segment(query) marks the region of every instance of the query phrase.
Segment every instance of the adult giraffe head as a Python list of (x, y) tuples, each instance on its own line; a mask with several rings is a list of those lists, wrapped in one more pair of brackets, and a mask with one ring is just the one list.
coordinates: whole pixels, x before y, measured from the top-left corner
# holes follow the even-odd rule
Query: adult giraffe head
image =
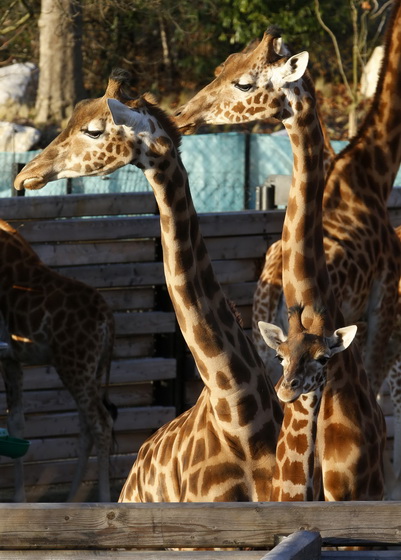
[[(41, 189), (49, 182), (64, 178), (106, 175), (130, 163), (141, 166), (141, 158), (148, 158), (152, 153), (156, 157), (165, 153), (172, 141), (178, 147), (180, 140), (180, 135), (168, 117), (155, 105), (152, 97), (146, 94), (134, 100), (126, 94), (126, 88), (129, 78), (128, 74), (121, 70), (115, 70), (111, 75), (104, 95), (100, 98), (84, 100), (77, 104), (66, 128), (39, 154), (23, 168), (16, 178), (14, 185), (17, 190), (24, 189)], [(169, 138), (165, 138), (167, 129)]]
[(184, 105), (177, 110), (174, 117), (181, 132), (192, 133), (203, 124), (234, 124), (272, 117), (283, 118), (291, 115), (291, 97), (282, 88), (299, 80), (305, 73), (309, 56), (307, 52), (302, 52), (291, 57), (287, 56), (288, 50), (284, 49), (278, 28), (270, 27), (255, 48), (230, 55), (224, 63), (218, 67), (215, 79)]

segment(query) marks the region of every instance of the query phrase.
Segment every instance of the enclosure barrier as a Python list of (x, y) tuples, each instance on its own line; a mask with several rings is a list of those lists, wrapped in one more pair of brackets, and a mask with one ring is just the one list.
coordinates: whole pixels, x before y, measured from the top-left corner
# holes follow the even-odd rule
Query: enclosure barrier
[[(0, 504), (0, 560), (16, 558), (61, 560), (67, 558), (83, 559), (92, 558), (157, 560), (196, 560), (249, 560), (338, 559), (401, 558), (401, 532), (401, 502), (326, 502), (274, 503), (261, 502), (257, 503), (162, 503), (130, 504)], [(335, 551), (332, 547), (343, 547), (350, 544), (377, 548), (376, 550), (352, 551)], [(172, 551), (167, 549), (182, 548), (220, 548), (220, 551)], [(393, 550), (382, 550), (391, 545)]]

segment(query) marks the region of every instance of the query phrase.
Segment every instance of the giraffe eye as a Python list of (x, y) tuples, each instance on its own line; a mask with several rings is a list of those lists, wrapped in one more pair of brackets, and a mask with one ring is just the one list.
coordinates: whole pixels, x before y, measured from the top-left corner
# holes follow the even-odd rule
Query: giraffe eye
[(252, 88), (252, 84), (245, 84), (235, 83), (234, 86), (235, 87), (238, 89), (243, 92), (247, 92)]
[(98, 130), (83, 130), (83, 133), (91, 138), (96, 139), (100, 137), (103, 132), (104, 131)]
[(281, 363), (283, 362), (283, 357), (277, 354), (275, 357), (275, 360), (276, 358), (278, 362)]
[(328, 361), (328, 357), (324, 356), (321, 357), (316, 360), (323, 366), (325, 366), (326, 365)]

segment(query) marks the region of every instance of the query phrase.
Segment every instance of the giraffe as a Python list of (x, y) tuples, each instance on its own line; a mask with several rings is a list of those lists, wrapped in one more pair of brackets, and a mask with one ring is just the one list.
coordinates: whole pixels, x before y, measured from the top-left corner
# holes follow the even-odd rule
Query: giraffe
[[(385, 375), (382, 353), (388, 342), (394, 323), (394, 308), (396, 304), (398, 280), (401, 274), (401, 247), (389, 220), (386, 202), (401, 161), (400, 122), (398, 115), (400, 104), (399, 85), (401, 77), (401, 48), (399, 42), (401, 23), (401, 0), (395, 0), (387, 27), (385, 56), (374, 100), (358, 134), (336, 158), (328, 171), (323, 201), (324, 244), (330, 277), (336, 299), (347, 323), (366, 324), (363, 348), (365, 366), (375, 392), (377, 392)], [(270, 84), (266, 83), (264, 89), (256, 86), (261, 69), (254, 65), (254, 55), (250, 54), (231, 54), (224, 63), (219, 75), (176, 112), (175, 119), (182, 132), (192, 132), (203, 123), (215, 124), (240, 123), (263, 119), (270, 109), (266, 104)], [(255, 344), (270, 371), (274, 371), (273, 353), (267, 350), (258, 328), (259, 320), (278, 323), (285, 329), (287, 325), (287, 312), (282, 290), (282, 242), (277, 242), (267, 250), (265, 263), (254, 297), (252, 330)], [(234, 92), (248, 87), (248, 94), (245, 101), (238, 99)]]
[[(267, 41), (266, 34), (260, 45), (249, 54), (239, 53), (231, 55), (225, 62), (219, 75), (176, 113), (175, 119), (179, 128), (186, 131), (196, 129), (201, 123), (237, 123), (273, 116), (279, 116), (289, 133), (294, 156), (293, 182), (286, 217), (287, 224), (295, 223), (299, 248), (288, 250), (291, 231), (288, 224), (283, 230), (281, 258), (283, 262), (281, 269), (276, 271), (277, 279), (282, 270), (287, 304), (305, 306), (301, 322), (307, 327), (313, 305), (325, 307), (328, 314), (324, 327), (329, 333), (344, 325), (344, 318), (336, 303), (337, 294), (326, 269), (323, 235), (319, 204), (324, 185), (323, 162), (323, 139), (311, 87), (307, 88), (306, 98), (302, 98), (304, 87), (311, 79), (300, 80), (288, 95), (289, 101), (285, 107), (286, 89), (282, 85), (272, 101), (271, 92), (275, 85), (270, 74), (271, 60), (262, 49)], [(365, 499), (369, 497), (382, 498), (382, 454), (384, 431), (383, 416), (371, 391), (357, 348), (353, 346), (330, 360), (319, 416), (317, 439), (326, 499)], [(315, 248), (317, 262), (310, 258), (306, 247), (308, 243)], [(337, 435), (345, 454), (332, 445)], [(345, 221), (341, 230), (342, 236), (346, 236), (349, 223)], [(348, 407), (354, 412), (352, 420), (343, 413)], [(345, 449), (347, 449), (349, 462), (341, 472), (340, 462), (347, 463)], [(310, 276), (318, 264), (318, 275), (316, 281)], [(338, 463), (335, 475), (332, 469), (336, 456)], [(291, 273), (297, 276), (298, 284), (288, 277)], [(316, 166), (308, 177), (307, 172), (312, 163)], [(280, 60), (280, 54), (270, 51), (270, 55)], [(345, 278), (334, 268), (339, 277), (345, 285)], [(308, 222), (314, 224), (314, 230), (309, 230)], [(343, 206), (351, 199), (349, 194)], [(342, 429), (346, 435), (342, 441)], [(377, 475), (377, 486), (373, 479)]]
[(251, 341), (237, 321), (235, 314), (216, 278), (201, 232), (189, 189), (187, 174), (179, 154), (180, 135), (168, 116), (146, 95), (134, 101), (123, 92), (127, 77), (122, 71), (112, 73), (104, 97), (78, 103), (67, 127), (53, 143), (23, 169), (16, 179), (15, 188), (42, 188), (49, 180), (70, 176), (107, 174), (130, 162), (142, 169), (154, 192), (159, 209), (166, 284), (174, 307), (178, 323), (204, 382), (204, 388), (194, 406), (162, 427), (142, 445), (119, 498), (120, 502), (171, 501), (264, 501), (269, 499), (277, 438), (282, 419), (282, 411), (273, 386), (265, 371), (265, 367)]
[[(398, 286), (398, 298), (395, 310), (395, 324), (394, 329), (390, 338), (388, 351), (385, 357), (385, 369), (388, 373), (386, 378), (388, 382), (393, 410), (394, 422), (393, 465), (387, 464), (386, 481), (387, 488), (386, 489), (388, 498), (398, 500), (401, 498), (401, 353), (400, 349), (401, 337), (401, 277)], [(401, 225), (394, 229), (401, 243)]]
[(325, 336), (325, 314), (323, 310), (314, 309), (312, 323), (307, 331), (302, 323), (303, 306), (295, 306), (289, 309), (289, 327), (287, 337), (281, 328), (275, 325), (260, 321), (259, 326), (264, 342), (276, 351), (277, 358), (283, 366), (283, 379), (277, 386), (279, 399), (285, 404), (283, 422), (277, 445), (276, 462), (273, 478), (271, 501), (309, 501), (322, 496), (319, 477), (315, 478), (315, 447), (318, 417), (323, 390), (326, 379), (326, 366), (331, 357), (349, 347), (356, 333), (356, 327), (352, 326), (336, 329), (332, 336)]
[[(68, 500), (74, 500), (84, 475), (91, 448), (95, 444), (97, 453), (99, 493), (99, 501), (110, 501), (109, 474), (109, 457), (112, 440), (112, 419), (115, 415), (115, 408), (106, 396), (114, 338), (114, 318), (111, 310), (102, 297), (96, 290), (80, 282), (60, 275), (45, 265), (20, 233), (4, 221), (0, 219), (0, 290), (1, 338), (8, 343), (8, 349), (0, 353), (0, 363), (6, 389), (9, 434), (15, 437), (23, 437), (24, 429), (23, 398), (23, 378), (22, 363), (31, 365), (47, 363), (54, 366), (61, 380), (76, 402), (79, 415), (80, 432), (78, 461), (70, 489)], [(26, 501), (22, 458), (15, 460), (15, 501)], [(106, 380), (106, 390), (101, 389), (101, 382)]]

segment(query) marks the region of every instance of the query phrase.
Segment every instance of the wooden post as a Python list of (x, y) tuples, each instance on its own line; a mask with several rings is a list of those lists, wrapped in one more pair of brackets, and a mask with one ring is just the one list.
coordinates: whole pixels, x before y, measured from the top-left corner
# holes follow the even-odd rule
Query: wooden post
[(295, 532), (288, 536), (283, 538), (273, 549), (261, 558), (261, 560), (320, 560), (321, 556), (321, 550), (322, 540), (319, 532), (306, 531), (305, 530)]
[(11, 192), (11, 196), (25, 196), (25, 189), (17, 190), (14, 187), (14, 181), (19, 172), (22, 170), (25, 165), (24, 163), (13, 163), (12, 166), (12, 179)]

